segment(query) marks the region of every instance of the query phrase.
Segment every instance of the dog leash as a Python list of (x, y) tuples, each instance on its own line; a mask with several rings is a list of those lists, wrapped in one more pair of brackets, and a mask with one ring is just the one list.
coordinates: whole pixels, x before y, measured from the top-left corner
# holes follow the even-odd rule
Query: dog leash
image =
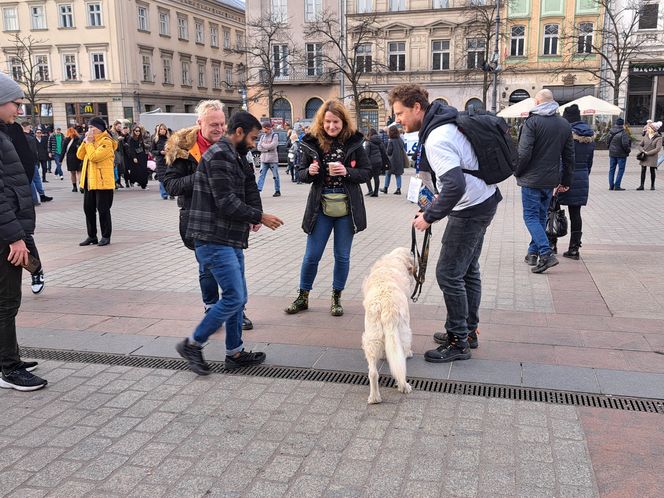
[(417, 264), (417, 268), (415, 274), (415, 287), (411, 296), (412, 302), (417, 302), (422, 290), (423, 285), (425, 278), (429, 253), (429, 249), (431, 234), (431, 227), (427, 228), (424, 234), (424, 239), (422, 243), (422, 248), (421, 253), (418, 248), (417, 241), (416, 230), (414, 226), (412, 226), (412, 231), (411, 252)]

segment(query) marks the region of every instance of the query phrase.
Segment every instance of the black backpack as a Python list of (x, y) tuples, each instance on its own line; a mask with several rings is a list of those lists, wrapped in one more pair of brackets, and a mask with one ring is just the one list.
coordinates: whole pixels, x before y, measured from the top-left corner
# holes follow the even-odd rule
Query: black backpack
[(468, 112), (460, 112), (456, 119), (456, 123), (459, 129), (469, 141), (477, 157), (479, 165), (479, 170), (470, 170), (464, 169), (463, 172), (481, 179), (490, 185), (500, 183), (514, 174), (518, 161), (517, 148), (509, 132), (509, 127), (504, 119), (486, 111), (470, 111)]

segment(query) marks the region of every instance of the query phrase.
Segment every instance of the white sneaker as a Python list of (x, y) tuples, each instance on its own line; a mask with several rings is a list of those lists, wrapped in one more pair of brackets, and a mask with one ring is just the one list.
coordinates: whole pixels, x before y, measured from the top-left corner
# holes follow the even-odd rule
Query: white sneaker
[(38, 273), (40, 274), (36, 274), (32, 275), (32, 280), (31, 289), (33, 293), (34, 294), (38, 294), (42, 292), (45, 284), (44, 280), (44, 276), (43, 273)]

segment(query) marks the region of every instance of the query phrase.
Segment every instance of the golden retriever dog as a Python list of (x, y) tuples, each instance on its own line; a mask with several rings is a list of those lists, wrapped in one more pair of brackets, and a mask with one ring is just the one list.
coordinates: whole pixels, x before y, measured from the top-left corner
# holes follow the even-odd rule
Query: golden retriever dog
[(378, 361), (386, 357), (392, 376), (396, 381), (399, 392), (410, 393), (412, 389), (406, 380), (406, 358), (412, 356), (411, 344), (412, 336), (410, 325), (409, 300), (411, 284), (414, 275), (415, 265), (414, 259), (408, 248), (400, 247), (377, 260), (363, 284), (363, 304), (365, 311), (365, 326), (362, 338), (362, 347), (368, 364), (370, 387), (368, 404), (381, 403), (381, 398), (378, 386)]

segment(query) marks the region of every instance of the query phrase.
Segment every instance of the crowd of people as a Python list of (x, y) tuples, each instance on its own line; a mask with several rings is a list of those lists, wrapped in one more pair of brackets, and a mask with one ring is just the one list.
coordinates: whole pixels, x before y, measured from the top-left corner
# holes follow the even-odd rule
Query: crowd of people
[[(161, 123), (150, 136), (140, 125), (117, 120), (110, 128), (100, 116), (90, 119), (85, 130), (56, 130), (49, 136), (16, 123), (24, 94), (14, 81), (0, 73), (0, 322), (0, 387), (29, 391), (44, 387), (48, 382), (31, 373), (37, 364), (20, 359), (16, 336), (15, 317), (20, 307), (22, 266), (33, 274), (33, 290), (43, 284), (43, 273), (33, 235), (35, 228), (35, 178), (47, 183), (48, 160), (55, 162), (54, 176), (63, 179), (63, 166), (70, 172), (73, 192), (82, 191), (87, 235), (80, 245), (109, 245), (112, 231), (111, 210), (115, 190), (137, 185), (145, 190), (153, 167), (163, 200), (178, 197), (180, 234), (184, 245), (195, 253), (205, 314), (193, 333), (177, 344), (176, 350), (199, 376), (211, 373), (202, 349), (210, 336), (224, 327), (226, 343), (226, 369), (259, 364), (266, 360), (263, 352), (245, 351), (242, 334), (253, 326), (244, 311), (248, 298), (244, 258), (250, 234), (265, 226), (274, 231), (284, 223), (278, 216), (264, 212), (260, 194), (268, 171), (273, 173), (276, 198), (280, 195), (276, 132), (269, 121), (262, 122), (247, 112), (235, 112), (227, 123), (222, 102), (205, 100), (197, 106), (197, 125), (173, 132)], [(337, 99), (325, 101), (307, 131), (290, 133), (288, 173), (293, 181), (311, 186), (301, 221), (307, 238), (296, 299), (283, 310), (288, 316), (306, 311), (324, 251), (332, 237), (334, 262), (330, 314), (335, 317), (344, 315), (341, 297), (347, 283), (355, 234), (369, 228), (361, 185), (366, 184), (372, 197), (387, 192), (393, 175), (396, 182), (395, 194), (401, 194), (401, 177), (408, 162), (401, 132), (418, 132), (419, 141), (414, 160), (418, 172), (433, 179), (437, 196), (414, 216), (413, 227), (424, 232), (441, 219), (447, 219), (435, 275), (446, 305), (445, 332), (436, 332), (432, 338), (439, 346), (424, 353), (424, 360), (437, 363), (468, 359), (478, 344), (481, 279), (479, 261), (485, 234), (503, 197), (498, 186), (483, 179), (480, 162), (470, 139), (457, 127), (458, 111), (437, 101), (430, 102), (427, 90), (418, 85), (406, 84), (391, 89), (389, 99), (396, 125), (362, 135), (353, 123), (347, 108)], [(557, 238), (547, 231), (547, 214), (553, 199), (568, 208), (571, 221), (570, 244), (563, 256), (578, 260), (582, 231), (581, 207), (587, 204), (595, 143), (593, 131), (582, 121), (578, 106), (569, 106), (561, 118), (551, 91), (542, 89), (535, 97), (536, 104), (518, 133), (518, 162), (513, 173), (521, 190), (524, 224), (531, 237), (524, 261), (538, 274), (557, 265)], [(662, 140), (659, 122), (647, 124), (638, 148), (643, 190), (646, 168), (651, 168), (652, 189)], [(622, 166), (631, 148), (619, 119), (609, 140), (612, 190), (621, 190)], [(251, 150), (260, 151), (260, 172), (257, 180)], [(383, 189), (379, 184), (382, 172), (386, 175)], [(102, 236), (97, 237), (97, 216)]]

